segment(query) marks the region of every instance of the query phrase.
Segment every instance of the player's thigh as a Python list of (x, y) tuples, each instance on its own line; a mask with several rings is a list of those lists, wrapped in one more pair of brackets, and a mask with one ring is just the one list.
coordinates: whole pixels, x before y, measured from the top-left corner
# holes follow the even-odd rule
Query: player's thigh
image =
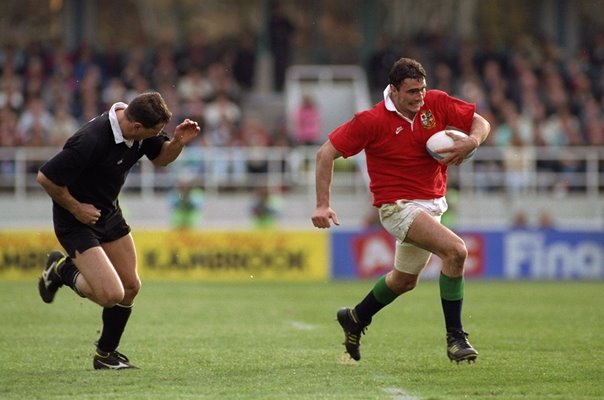
[(405, 241), (418, 247), (426, 250), (444, 259), (452, 254), (465, 251), (465, 245), (462, 239), (432, 216), (425, 212), (421, 212), (414, 220), (409, 228)]
[(101, 245), (108, 257), (124, 285), (125, 289), (137, 290), (140, 285), (140, 281), (137, 269), (137, 257), (134, 242), (130, 233), (118, 239), (110, 242), (101, 243)]
[[(430, 258), (432, 253), (407, 242), (401, 242), (397, 240), (396, 244), (395, 253), (394, 268), (396, 271), (411, 275), (419, 276), (427, 264)], [(402, 275), (399, 280), (406, 280)]]
[(95, 246), (86, 250), (81, 253), (76, 250), (76, 256), (73, 260), (80, 273), (84, 278), (84, 283), (87, 287), (84, 292), (91, 291), (95, 299), (105, 299), (111, 297), (119, 297), (120, 293), (123, 297), (123, 289), (121, 281), (110, 260), (100, 246)]

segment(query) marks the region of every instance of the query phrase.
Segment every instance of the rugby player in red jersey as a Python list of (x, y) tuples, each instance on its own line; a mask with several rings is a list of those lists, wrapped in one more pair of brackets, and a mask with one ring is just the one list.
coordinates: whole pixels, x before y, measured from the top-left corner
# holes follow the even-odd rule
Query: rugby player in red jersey
[[(389, 73), (389, 83), (384, 92), (384, 99), (372, 108), (355, 114), (352, 119), (335, 129), (316, 154), (316, 208), (312, 216), (312, 224), (318, 228), (329, 228), (332, 223), (339, 225), (337, 214), (331, 207), (330, 197), (334, 160), (340, 157), (348, 158), (364, 150), (374, 206), (378, 208), (380, 220), (384, 228), (396, 238), (396, 247), (392, 270), (378, 280), (372, 289), (354, 308), (342, 308), (337, 311), (337, 318), (345, 334), (345, 349), (354, 360), (360, 360), (360, 339), (375, 314), (402, 294), (415, 288), (432, 253), (442, 258), (442, 268), (439, 279), (440, 294), (446, 329), (447, 354), (450, 360), (474, 362), (479, 354), (468, 341), (462, 323), (462, 305), (464, 293), (464, 263), (467, 256), (467, 249), (462, 239), (439, 222), (447, 207), (445, 196), (447, 181), (447, 169), (449, 165), (458, 165), (487, 138), (490, 130), (489, 122), (476, 112), (476, 106), (437, 90), (427, 90), (426, 73), (422, 65), (414, 59), (402, 58), (395, 62)], [(425, 149), (426, 141), (431, 135), (450, 126), (468, 133), (467, 137), (458, 138), (453, 146), (439, 151), (451, 153), (440, 162), (431, 157)]]

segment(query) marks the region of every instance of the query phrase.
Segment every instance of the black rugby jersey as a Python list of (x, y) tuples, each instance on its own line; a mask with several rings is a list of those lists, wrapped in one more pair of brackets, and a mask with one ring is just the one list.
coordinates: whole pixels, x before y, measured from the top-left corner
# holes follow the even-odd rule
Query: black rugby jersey
[[(72, 196), (80, 202), (93, 205), (101, 211), (101, 220), (109, 216), (119, 208), (117, 198), (124, 183), (130, 169), (144, 154), (151, 160), (158, 156), (165, 141), (170, 140), (165, 132), (160, 135), (140, 141), (134, 141), (132, 147), (128, 147), (126, 143), (116, 143), (114, 137), (109, 118), (110, 113), (106, 112), (84, 124), (75, 134), (68, 139), (61, 152), (45, 163), (40, 169), (42, 173), (57, 185), (67, 187)], [(76, 219), (69, 212), (57, 204), (53, 202), (53, 212), (55, 219)]]

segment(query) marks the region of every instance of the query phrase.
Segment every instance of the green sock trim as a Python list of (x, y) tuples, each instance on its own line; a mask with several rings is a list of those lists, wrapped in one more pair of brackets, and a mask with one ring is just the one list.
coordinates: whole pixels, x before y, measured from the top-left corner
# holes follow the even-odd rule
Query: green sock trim
[(439, 280), (440, 294), (442, 299), (450, 301), (454, 301), (463, 299), (464, 295), (464, 276), (452, 278), (445, 275), (441, 273)]
[(388, 305), (399, 296), (389, 289), (386, 284), (386, 279), (383, 275), (375, 284), (372, 291), (377, 301), (384, 305)]

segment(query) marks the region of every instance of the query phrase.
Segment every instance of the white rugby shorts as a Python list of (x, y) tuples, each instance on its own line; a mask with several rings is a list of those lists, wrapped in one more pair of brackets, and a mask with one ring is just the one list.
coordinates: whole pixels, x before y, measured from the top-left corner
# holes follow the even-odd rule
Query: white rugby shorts
[(419, 275), (429, 260), (431, 253), (408, 243), (404, 242), (409, 228), (415, 219), (423, 210), (433, 217), (436, 221), (440, 222), (442, 214), (447, 210), (448, 205), (444, 196), (436, 199), (426, 200), (399, 200), (394, 203), (386, 203), (379, 207), (379, 215), (382, 226), (392, 235), (397, 239), (395, 253), (394, 268), (401, 272), (408, 273), (414, 275)]

